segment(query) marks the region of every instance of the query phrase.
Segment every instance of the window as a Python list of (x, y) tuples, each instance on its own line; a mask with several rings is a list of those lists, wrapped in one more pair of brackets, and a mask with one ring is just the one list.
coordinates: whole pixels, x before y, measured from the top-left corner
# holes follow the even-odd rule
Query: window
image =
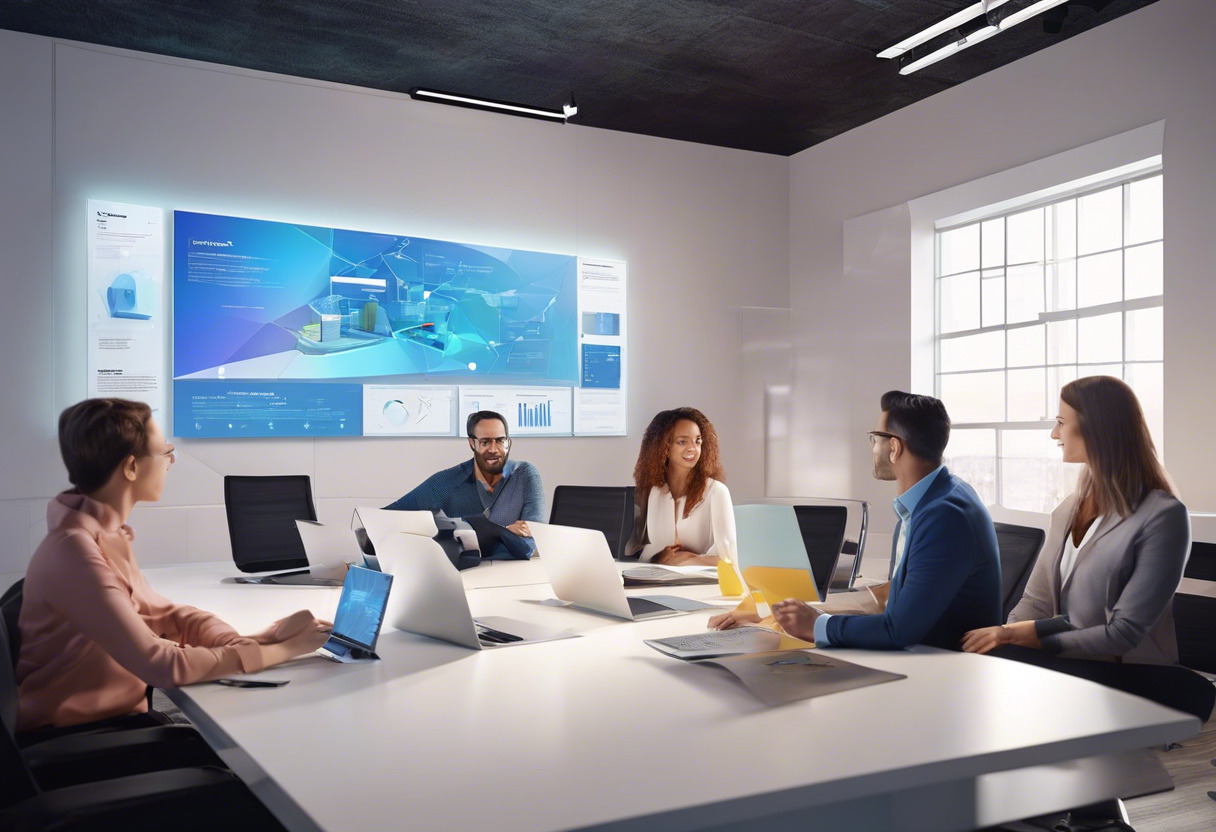
[(1077, 466), (1065, 466), (1049, 433), (1054, 424), (1060, 387), (1078, 377), (1103, 374), (1124, 378), (1137, 392), (1158, 449), (1162, 448), (1163, 396), (1163, 227), (1162, 174), (1156, 172), (1000, 215), (936, 231), (935, 386), (955, 425), (946, 455), (951, 470), (970, 482), (985, 501), (1027, 511), (1050, 512), (1075, 486)]

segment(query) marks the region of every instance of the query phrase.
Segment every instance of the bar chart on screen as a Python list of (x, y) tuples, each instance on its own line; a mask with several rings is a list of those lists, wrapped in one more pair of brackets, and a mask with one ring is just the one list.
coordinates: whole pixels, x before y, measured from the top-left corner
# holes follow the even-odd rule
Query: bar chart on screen
[(501, 387), (487, 386), (461, 386), (459, 396), (459, 420), (462, 425), (470, 414), (482, 410), (490, 410), (500, 413), (507, 419), (510, 435), (571, 435), (573, 431), (572, 389), (568, 387)]

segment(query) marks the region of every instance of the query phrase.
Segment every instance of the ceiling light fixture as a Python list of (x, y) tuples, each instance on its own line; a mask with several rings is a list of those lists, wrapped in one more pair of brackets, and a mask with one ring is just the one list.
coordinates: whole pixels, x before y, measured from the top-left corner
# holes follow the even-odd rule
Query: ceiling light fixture
[(877, 54), (881, 58), (899, 58), (900, 75), (907, 75), (981, 42), (1034, 16), (1065, 3), (1070, 0), (981, 0)]
[(479, 98), (434, 90), (416, 88), (410, 91), (410, 98), (463, 107), (564, 123), (579, 111), (573, 97), (559, 110), (552, 110), (509, 102)]
[(956, 30), (947, 38), (939, 38), (926, 44), (924, 48), (909, 50), (900, 57), (900, 75), (906, 75), (912, 73), (983, 41), (999, 33), (999, 27), (989, 25), (983, 17), (968, 24), (967, 31)]
[(878, 53), (877, 57), (887, 59), (899, 57), (918, 46), (960, 27), (977, 18), (984, 16), (987, 12), (1004, 4), (1009, 0), (981, 0), (914, 35)]
[(1003, 31), (1008, 29), (1032, 17), (1064, 3), (1069, 0), (1007, 0), (1007, 5), (1003, 4), (999, 10), (990, 6), (987, 16), (989, 22)]

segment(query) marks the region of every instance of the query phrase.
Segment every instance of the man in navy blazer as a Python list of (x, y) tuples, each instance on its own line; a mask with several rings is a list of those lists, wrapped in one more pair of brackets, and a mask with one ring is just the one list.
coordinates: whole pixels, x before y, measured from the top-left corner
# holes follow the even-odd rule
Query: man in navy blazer
[(895, 563), (890, 582), (874, 589), (877, 598), (887, 597), (884, 612), (871, 615), (829, 615), (793, 598), (773, 605), (775, 618), (788, 633), (827, 646), (898, 650), (917, 643), (958, 650), (963, 635), (977, 626), (993, 626), (1001, 624), (1002, 590), (997, 540), (990, 515), (971, 486), (948, 471), (940, 460), (949, 438), (950, 421), (943, 404), (936, 398), (893, 391), (883, 395), (877, 429), (870, 433), (875, 479), (895, 481), (900, 492), (893, 505), (899, 520), (895, 534), (894, 553)]

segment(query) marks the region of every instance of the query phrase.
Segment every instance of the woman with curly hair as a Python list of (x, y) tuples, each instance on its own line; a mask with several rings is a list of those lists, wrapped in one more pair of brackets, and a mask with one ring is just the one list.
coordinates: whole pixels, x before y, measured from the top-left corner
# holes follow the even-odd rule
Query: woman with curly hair
[(636, 508), (634, 532), (626, 551), (631, 555), (640, 554), (641, 560), (670, 565), (717, 565), (720, 553), (729, 559), (735, 536), (733, 506), (720, 461), (718, 435), (705, 415), (695, 408), (683, 407), (657, 413), (646, 430), (634, 472)]

